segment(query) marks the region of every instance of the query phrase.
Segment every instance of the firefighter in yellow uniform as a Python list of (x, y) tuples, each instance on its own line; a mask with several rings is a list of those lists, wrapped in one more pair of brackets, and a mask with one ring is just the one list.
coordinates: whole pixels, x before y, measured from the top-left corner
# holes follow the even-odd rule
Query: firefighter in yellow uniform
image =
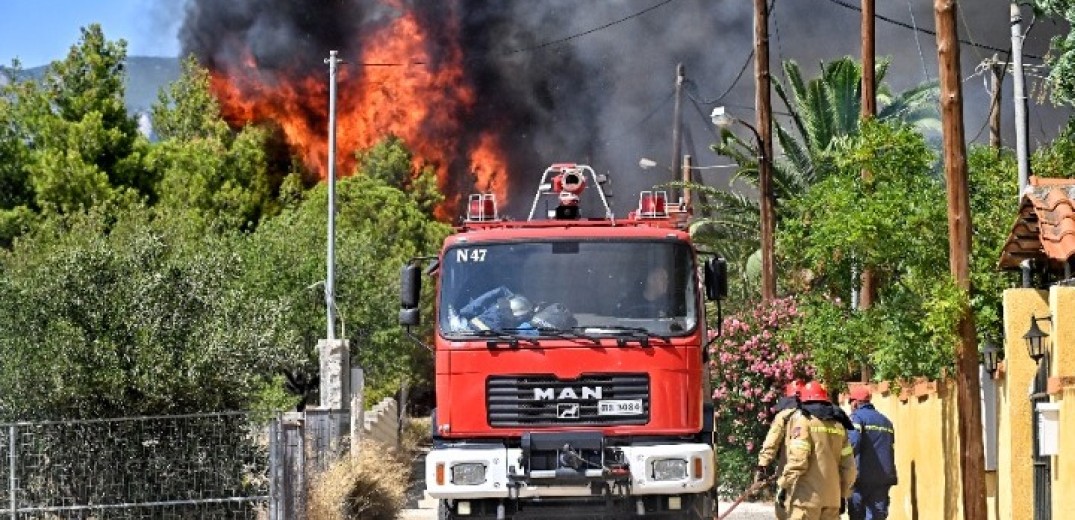
[(811, 381), (804, 385), (800, 393), (801, 408), (792, 415), (788, 426), (786, 446), (787, 462), (777, 482), (778, 488), (777, 501), (787, 509), (789, 520), (837, 520), (844, 511), (857, 475), (857, 470), (853, 450), (849, 442), (846, 428), (836, 407), (829, 400), (827, 391), (819, 382)]
[[(802, 384), (800, 380), (793, 380), (785, 386), (785, 395), (776, 404), (776, 413), (760, 450), (755, 475), (755, 483), (769, 478), (771, 468), (775, 468), (776, 474), (780, 473), (786, 461), (785, 449), (787, 426), (793, 413), (797, 410), (799, 403), (799, 394)], [(777, 520), (788, 520), (787, 512), (779, 502), (775, 506), (775, 515)]]

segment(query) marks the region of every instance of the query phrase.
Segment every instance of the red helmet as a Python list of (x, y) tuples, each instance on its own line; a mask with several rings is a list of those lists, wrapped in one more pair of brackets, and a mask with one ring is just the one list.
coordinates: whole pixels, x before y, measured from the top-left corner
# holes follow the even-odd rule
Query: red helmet
[(799, 380), (793, 380), (786, 385), (785, 390), (785, 397), (797, 397), (802, 389), (803, 382)]
[(871, 395), (869, 387), (864, 384), (860, 385), (857, 385), (851, 388), (849, 392), (849, 399), (854, 401), (867, 402), (871, 401)]
[(816, 381), (809, 381), (803, 385), (800, 391), (800, 400), (804, 402), (817, 401), (830, 401), (828, 393), (825, 387), (820, 383)]

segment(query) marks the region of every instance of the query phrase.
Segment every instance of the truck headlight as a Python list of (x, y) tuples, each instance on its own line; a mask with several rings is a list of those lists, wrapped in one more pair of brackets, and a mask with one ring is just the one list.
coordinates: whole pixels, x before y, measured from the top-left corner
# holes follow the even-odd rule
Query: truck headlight
[(451, 467), (452, 476), (451, 483), (458, 485), (477, 485), (485, 482), (485, 476), (486, 468), (484, 463), (459, 463)]
[(653, 462), (653, 466), (652, 479), (658, 481), (681, 480), (687, 477), (687, 461), (682, 459), (658, 459)]

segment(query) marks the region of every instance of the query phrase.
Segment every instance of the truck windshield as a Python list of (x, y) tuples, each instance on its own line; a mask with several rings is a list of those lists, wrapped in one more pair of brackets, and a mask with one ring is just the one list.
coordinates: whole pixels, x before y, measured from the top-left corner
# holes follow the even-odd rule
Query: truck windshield
[(681, 241), (562, 241), (467, 245), (461, 245), (446, 251), (441, 266), (441, 286), (438, 323), (441, 333), (448, 337), (463, 337), (482, 332), (509, 331), (531, 335), (570, 331), (589, 335), (612, 331), (633, 331), (664, 336), (682, 335), (693, 331), (698, 321), (696, 271), (691, 249)]

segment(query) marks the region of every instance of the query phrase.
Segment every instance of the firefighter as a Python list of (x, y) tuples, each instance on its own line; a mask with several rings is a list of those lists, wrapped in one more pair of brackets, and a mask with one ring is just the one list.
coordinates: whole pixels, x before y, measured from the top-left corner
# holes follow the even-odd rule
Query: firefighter
[(852, 410), (851, 418), (855, 428), (848, 435), (853, 448), (858, 468), (858, 477), (854, 485), (848, 512), (850, 520), (884, 520), (888, 517), (889, 489), (898, 482), (894, 456), (894, 431), (891, 421), (875, 409), (871, 402), (870, 392), (863, 384), (851, 389), (849, 399)]
[(805, 384), (800, 391), (801, 408), (793, 413), (789, 422), (785, 448), (787, 455), (787, 461), (777, 482), (778, 488), (777, 502), (787, 509), (789, 520), (838, 520), (840, 515), (846, 511), (846, 505), (857, 474), (853, 450), (849, 442), (847, 429), (840, 420), (837, 407), (830, 402), (827, 391), (819, 382), (811, 381)]
[[(777, 403), (775, 409), (776, 413), (760, 450), (758, 463), (755, 473), (755, 482), (767, 480), (771, 474), (777, 474), (781, 472), (786, 460), (786, 456), (783, 448), (786, 441), (787, 424), (799, 405), (799, 394), (802, 382), (798, 380), (794, 380), (786, 385), (784, 395)], [(779, 502), (775, 506), (775, 515), (778, 520), (787, 520), (787, 512)], [(776, 462), (774, 472), (770, 473), (770, 467)]]

